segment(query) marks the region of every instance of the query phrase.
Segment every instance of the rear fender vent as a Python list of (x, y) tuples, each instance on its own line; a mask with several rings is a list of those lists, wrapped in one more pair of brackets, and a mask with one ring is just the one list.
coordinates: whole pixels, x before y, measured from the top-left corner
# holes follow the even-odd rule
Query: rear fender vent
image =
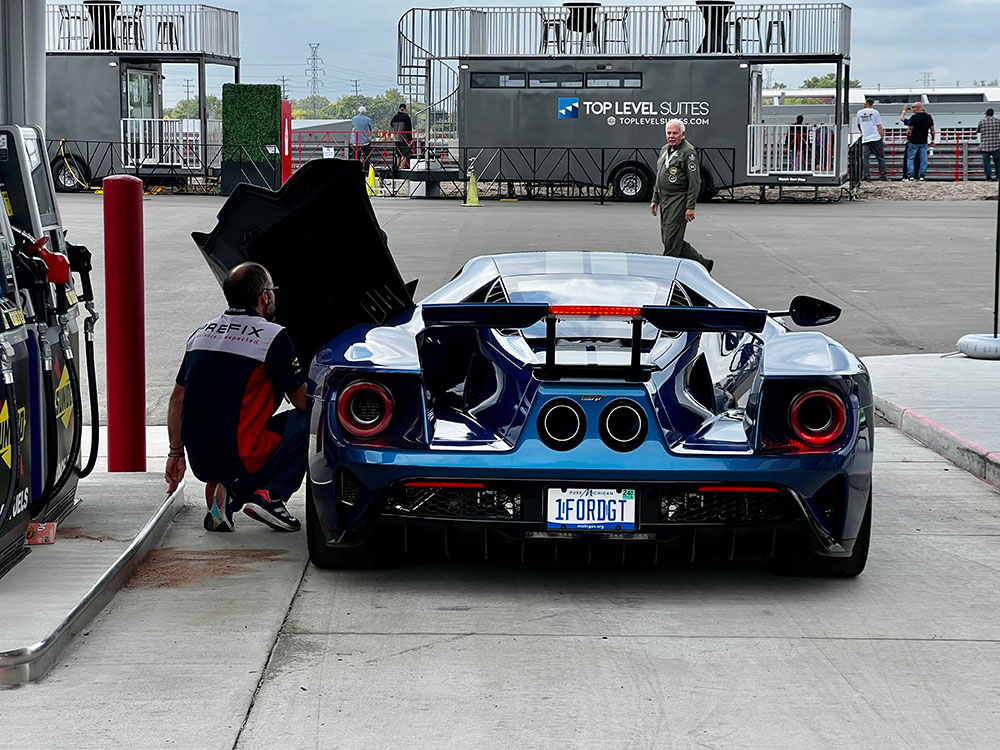
[(348, 507), (352, 507), (360, 500), (365, 488), (362, 482), (350, 471), (342, 467), (337, 469), (336, 482), (336, 486), (337, 498), (339, 502)]

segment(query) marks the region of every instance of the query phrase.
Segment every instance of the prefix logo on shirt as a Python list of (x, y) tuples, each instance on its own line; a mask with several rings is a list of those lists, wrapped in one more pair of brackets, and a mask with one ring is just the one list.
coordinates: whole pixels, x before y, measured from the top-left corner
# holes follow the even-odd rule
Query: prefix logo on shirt
[(558, 119), (579, 119), (579, 114), (580, 103), (578, 97), (558, 97)]

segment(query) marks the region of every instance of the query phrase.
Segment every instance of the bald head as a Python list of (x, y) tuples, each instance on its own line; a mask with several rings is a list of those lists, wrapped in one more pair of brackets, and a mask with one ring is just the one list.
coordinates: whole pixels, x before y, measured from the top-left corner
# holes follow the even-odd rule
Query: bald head
[(252, 262), (247, 262), (239, 265), (230, 270), (223, 283), (223, 289), (227, 302), (231, 307), (243, 309), (251, 309), (256, 308), (260, 297), (272, 284), (270, 274), (262, 265)]

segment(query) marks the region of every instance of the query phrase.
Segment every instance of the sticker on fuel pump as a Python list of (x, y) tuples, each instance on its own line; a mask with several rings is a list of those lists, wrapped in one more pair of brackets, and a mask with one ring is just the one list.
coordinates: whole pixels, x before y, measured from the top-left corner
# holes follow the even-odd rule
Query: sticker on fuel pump
[(0, 195), (2, 195), (2, 199), (8, 215), (11, 219), (14, 215), (13, 209), (7, 191), (0, 191)]
[(8, 403), (5, 401), (0, 409), (0, 457), (9, 469), (11, 466), (11, 455), (12, 451), (11, 444), (11, 431), (10, 433), (11, 422), (9, 415)]
[(55, 391), (54, 402), (57, 418), (61, 420), (67, 429), (72, 417), (73, 405), (73, 400), (72, 391), (70, 387), (69, 372), (67, 367), (63, 367), (58, 386)]
[(78, 295), (71, 289), (66, 292), (67, 301), (70, 306), (77, 304), (79, 300)]
[[(0, 134), (0, 161), (8, 161), (8, 143), (6, 134)], [(4, 193), (4, 197), (6, 198), (6, 193)]]

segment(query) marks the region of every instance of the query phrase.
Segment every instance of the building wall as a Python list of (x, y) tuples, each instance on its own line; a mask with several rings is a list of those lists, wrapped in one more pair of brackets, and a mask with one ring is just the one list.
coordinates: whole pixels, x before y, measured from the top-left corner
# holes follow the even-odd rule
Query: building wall
[(122, 88), (121, 65), (110, 66), (109, 62), (117, 62), (117, 57), (102, 55), (69, 55), (49, 54), (47, 58), (46, 135), (48, 139), (63, 139), (85, 141), (121, 141)]

